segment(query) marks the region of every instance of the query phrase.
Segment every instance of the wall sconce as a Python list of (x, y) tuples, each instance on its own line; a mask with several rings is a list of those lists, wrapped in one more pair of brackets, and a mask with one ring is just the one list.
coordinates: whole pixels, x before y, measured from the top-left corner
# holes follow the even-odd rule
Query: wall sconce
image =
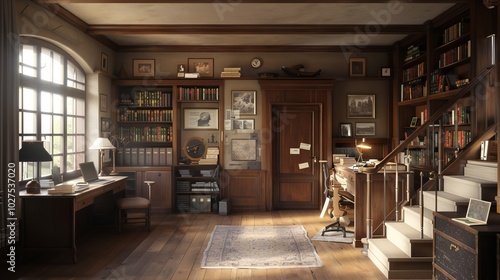
[(22, 147), (19, 151), (19, 162), (33, 162), (37, 163), (36, 168), (36, 178), (39, 180), (35, 180), (35, 176), (33, 176), (32, 180), (27, 183), (25, 187), (26, 193), (33, 194), (40, 194), (40, 184), (37, 182), (40, 180), (40, 162), (52, 161), (52, 156), (47, 152), (43, 146), (43, 141), (35, 140), (28, 141), (22, 141)]
[(100, 153), (100, 171), (99, 176), (105, 176), (107, 175), (104, 170), (103, 167), (103, 159), (105, 150), (114, 150), (115, 148), (108, 138), (100, 137), (99, 136), (89, 148), (90, 149), (98, 149)]

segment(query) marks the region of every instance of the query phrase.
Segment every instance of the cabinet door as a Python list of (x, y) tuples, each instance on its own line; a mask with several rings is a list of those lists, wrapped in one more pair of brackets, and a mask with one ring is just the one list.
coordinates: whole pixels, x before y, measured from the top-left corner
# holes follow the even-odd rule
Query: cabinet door
[(163, 171), (145, 171), (143, 174), (143, 179), (141, 189), (141, 196), (146, 197), (148, 193), (147, 186), (143, 181), (153, 181), (156, 183), (152, 185), (151, 192), (151, 206), (153, 211), (172, 213), (171, 182), (171, 170), (166, 171), (162, 170)]

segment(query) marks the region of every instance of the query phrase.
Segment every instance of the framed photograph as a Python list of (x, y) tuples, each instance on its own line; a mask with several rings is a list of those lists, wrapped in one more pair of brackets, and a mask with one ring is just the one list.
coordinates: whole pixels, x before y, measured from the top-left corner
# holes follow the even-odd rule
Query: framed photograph
[(253, 119), (235, 119), (234, 121), (233, 119), (233, 124), (232, 129), (235, 130), (254, 130), (255, 128), (255, 120)]
[(340, 136), (343, 137), (352, 137), (352, 124), (350, 123), (341, 123), (340, 126)]
[(99, 102), (100, 107), (100, 111), (105, 112), (107, 112), (107, 95), (105, 94), (100, 94), (100, 98)]
[(418, 117), (413, 117), (410, 124), (410, 127), (416, 127), (418, 123)]
[(232, 97), (231, 101), (233, 111), (238, 110), (241, 116), (242, 115), (256, 115), (256, 91), (232, 91)]
[(184, 111), (184, 129), (218, 129), (218, 109), (206, 108), (185, 108)]
[(232, 139), (231, 144), (231, 159), (235, 161), (253, 161), (257, 160), (257, 140), (255, 139)]
[(389, 67), (381, 67), (380, 72), (380, 76), (383, 77), (391, 77), (391, 68)]
[(101, 70), (104, 72), (108, 72), (108, 58), (107, 54), (103, 53), (101, 53)]
[(214, 77), (214, 59), (212, 58), (188, 58), (188, 72), (191, 73), (199, 73), (201, 78), (202, 77)]
[(349, 63), (349, 69), (350, 77), (365, 77), (366, 75), (366, 58), (350, 58)]
[(375, 95), (347, 95), (347, 118), (375, 118)]
[(155, 60), (153, 59), (134, 59), (133, 62), (133, 76), (136, 77), (144, 77), (155, 76)]
[(357, 136), (364, 136), (375, 135), (375, 123), (373, 122), (357, 122), (355, 126), (355, 131)]

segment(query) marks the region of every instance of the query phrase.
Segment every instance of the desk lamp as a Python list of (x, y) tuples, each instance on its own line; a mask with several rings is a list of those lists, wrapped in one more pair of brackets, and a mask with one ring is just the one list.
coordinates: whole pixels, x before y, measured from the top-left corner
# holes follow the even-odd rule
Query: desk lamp
[(43, 141), (35, 140), (31, 140), (22, 142), (22, 147), (19, 151), (19, 162), (37, 162), (36, 173), (38, 181), (36, 180), (34, 175), (32, 180), (27, 183), (25, 187), (26, 193), (35, 194), (40, 194), (40, 184), (38, 183), (40, 176), (40, 162), (52, 161), (52, 156), (47, 152), (43, 146)]
[(357, 161), (357, 162), (359, 165), (362, 161), (363, 163), (363, 155), (362, 151), (365, 149), (372, 149), (370, 148), (372, 147), (365, 143), (365, 138), (362, 138), (362, 142), (358, 144), (357, 139), (355, 139), (355, 145), (357, 150), (359, 154)]
[(100, 171), (99, 176), (104, 176), (108, 175), (104, 172), (103, 165), (103, 159), (105, 150), (111, 150), (115, 149), (115, 148), (108, 138), (100, 137), (99, 136), (89, 148), (90, 149), (98, 149), (100, 153)]

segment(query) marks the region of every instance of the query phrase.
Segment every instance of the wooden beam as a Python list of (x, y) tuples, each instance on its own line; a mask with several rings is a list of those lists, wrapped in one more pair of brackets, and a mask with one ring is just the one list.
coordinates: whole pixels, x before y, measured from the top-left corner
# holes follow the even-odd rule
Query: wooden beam
[(379, 52), (388, 53), (392, 50), (392, 46), (368, 46), (360, 48), (355, 46), (329, 46), (325, 45), (321, 46), (310, 46), (298, 45), (294, 46), (258, 45), (253, 46), (251, 45), (203, 45), (199, 46), (189, 45), (140, 45), (133, 46), (129, 45), (130, 46), (120, 46), (116, 48), (116, 52), (344, 52), (353, 48), (358, 52)]

